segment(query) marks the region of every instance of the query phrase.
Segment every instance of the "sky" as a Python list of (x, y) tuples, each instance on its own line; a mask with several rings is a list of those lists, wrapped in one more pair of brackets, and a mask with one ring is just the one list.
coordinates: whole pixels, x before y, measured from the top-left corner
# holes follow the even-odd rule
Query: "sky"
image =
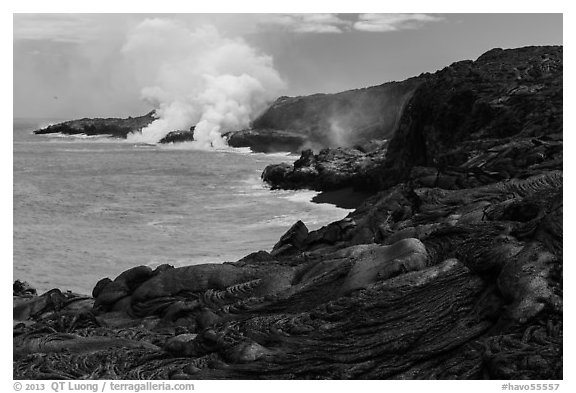
[[(211, 31), (202, 35), (203, 45), (242, 46), (242, 50), (221, 52), (227, 63), (244, 62), (240, 57), (248, 56), (261, 66), (273, 68), (279, 79), (264, 85), (267, 100), (284, 94), (289, 96), (336, 92), (376, 85), (438, 70), (456, 61), (476, 58), (493, 47), (510, 48), (532, 45), (562, 45), (562, 14), (324, 14), (13, 14), (13, 117), (66, 119), (84, 117), (134, 116), (144, 114), (158, 104), (160, 93), (150, 94), (150, 90), (160, 86), (165, 90), (167, 61), (175, 59), (169, 69), (180, 73), (182, 67), (195, 67), (194, 61), (213, 55), (213, 51), (206, 52), (204, 48), (181, 43), (189, 37), (198, 37), (198, 31)], [(181, 78), (170, 81), (172, 88), (182, 82), (181, 89), (186, 88), (189, 75), (182, 71)]]

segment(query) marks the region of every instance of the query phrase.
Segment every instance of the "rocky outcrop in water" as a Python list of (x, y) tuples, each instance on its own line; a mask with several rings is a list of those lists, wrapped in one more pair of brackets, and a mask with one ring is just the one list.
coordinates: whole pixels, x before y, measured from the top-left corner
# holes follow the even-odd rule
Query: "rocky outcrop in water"
[[(297, 221), (270, 251), (258, 251), (236, 262), (173, 268), (165, 265), (153, 270), (143, 266), (131, 269), (112, 279), (101, 279), (90, 298), (54, 289), (39, 296), (14, 284), (14, 378), (233, 379), (563, 379), (563, 184), (562, 157), (562, 48), (552, 47), (489, 51), (476, 62), (457, 63), (438, 73), (414, 93), (386, 154), (368, 169), (354, 166), (369, 154), (359, 151), (328, 151), (318, 157), (306, 152), (297, 167), (305, 171), (327, 166), (320, 157), (348, 169), (350, 181), (372, 189), (374, 194), (345, 218), (313, 232)], [(312, 183), (325, 174), (315, 172), (309, 179)], [(522, 86), (520, 95), (515, 95), (512, 85)], [(434, 91), (438, 100), (428, 99)]]
[(194, 141), (194, 131), (195, 127), (191, 127), (189, 131), (174, 131), (170, 132), (165, 136), (159, 140), (159, 143), (164, 144), (175, 143), (186, 142), (190, 142)]
[(266, 167), (261, 176), (264, 181), (271, 185), (272, 189), (301, 189), (305, 188), (320, 191), (326, 191), (362, 185), (357, 181), (368, 175), (369, 171), (379, 167), (384, 163), (386, 150), (382, 148), (372, 152), (366, 153), (356, 148), (337, 148), (333, 149), (324, 149), (315, 155), (312, 150), (306, 150), (301, 153), (301, 157), (291, 165), (283, 163), (270, 165)]
[(120, 138), (126, 138), (128, 134), (135, 132), (139, 132), (155, 120), (155, 111), (152, 111), (147, 114), (139, 117), (119, 118), (86, 118), (68, 121), (50, 126), (39, 130), (34, 131), (34, 133), (40, 135), (60, 133), (66, 135), (79, 135), (79, 134), (91, 136), (100, 135), (105, 135)]
[(254, 152), (270, 153), (281, 152), (299, 152), (304, 146), (308, 144), (308, 138), (301, 134), (295, 132), (271, 129), (250, 129), (246, 130), (226, 132), (223, 136), (227, 141), (228, 145), (235, 148), (248, 147)]

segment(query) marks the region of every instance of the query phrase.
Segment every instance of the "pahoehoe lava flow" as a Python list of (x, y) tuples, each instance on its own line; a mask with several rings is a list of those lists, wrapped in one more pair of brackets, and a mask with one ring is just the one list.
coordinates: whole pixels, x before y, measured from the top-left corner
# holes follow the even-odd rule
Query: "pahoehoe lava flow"
[[(303, 152), (299, 161), (266, 168), (262, 178), (276, 188), (308, 188), (323, 191), (351, 188), (370, 196), (346, 218), (311, 232), (301, 221), (295, 223), (270, 251), (257, 251), (235, 262), (178, 267), (163, 265), (153, 270), (142, 265), (97, 282), (91, 295), (84, 296), (55, 289), (40, 295), (23, 281), (14, 282), (13, 375), (15, 379), (563, 379), (563, 75), (562, 46), (493, 49), (473, 61), (461, 61), (411, 82), (411, 91), (401, 109), (388, 143), (375, 144), (370, 149), (354, 146)], [(303, 101), (285, 99), (277, 102), (263, 118), (261, 129), (284, 129), (283, 138), (295, 138), (285, 116)], [(370, 131), (370, 140), (379, 133)]]

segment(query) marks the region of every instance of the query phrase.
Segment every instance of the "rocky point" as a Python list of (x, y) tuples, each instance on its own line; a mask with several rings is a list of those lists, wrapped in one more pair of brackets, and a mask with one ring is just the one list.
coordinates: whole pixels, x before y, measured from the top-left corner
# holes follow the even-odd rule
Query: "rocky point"
[(372, 150), (349, 148), (304, 152), (296, 163), (266, 168), (263, 178), (275, 187), (325, 189), (356, 187), (372, 194), (356, 210), (343, 219), (312, 232), (299, 220), (269, 251), (258, 251), (235, 262), (178, 267), (163, 265), (153, 270), (143, 265), (97, 283), (90, 297), (54, 289), (40, 295), (22, 281), (14, 283), (13, 378), (199, 379), (563, 379), (563, 212), (562, 47), (528, 47), (508, 50), (493, 49), (474, 61), (461, 61), (423, 78), (404, 105), (391, 141)]

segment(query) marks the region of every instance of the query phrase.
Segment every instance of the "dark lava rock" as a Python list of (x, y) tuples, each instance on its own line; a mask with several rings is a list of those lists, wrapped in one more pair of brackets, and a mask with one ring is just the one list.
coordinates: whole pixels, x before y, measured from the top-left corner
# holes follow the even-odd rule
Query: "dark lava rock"
[(239, 260), (236, 264), (246, 264), (262, 262), (266, 262), (274, 260), (274, 258), (271, 254), (266, 251), (260, 250), (262, 251), (255, 252), (248, 255)]
[(98, 300), (108, 292), (107, 307), (94, 307), (94, 299), (53, 290), (41, 296), (14, 296), (13, 379), (427, 379), (563, 379), (563, 161), (561, 48), (551, 46), (489, 51), (476, 62), (459, 62), (433, 75), (417, 89), (403, 113), (398, 131), (386, 152), (335, 149), (317, 155), (306, 151), (294, 166), (266, 169), (271, 177), (295, 181), (288, 172), (298, 172), (311, 184), (345, 184), (364, 185), (376, 192), (347, 217), (311, 232), (299, 221), (283, 235), (270, 254), (261, 250), (236, 262), (157, 269), (151, 273), (145, 266), (128, 270), (113, 281), (101, 281), (94, 292)]
[(268, 129), (288, 131), (305, 136), (309, 143), (321, 147), (351, 147), (358, 144), (362, 144), (373, 139), (387, 139), (393, 135), (405, 104), (410, 98), (415, 89), (426, 79), (426, 75), (399, 82), (390, 82), (377, 86), (347, 91), (335, 94), (316, 94), (308, 96), (292, 97), (279, 97), (263, 114), (253, 121), (252, 128), (256, 130), (264, 130)]
[(396, 133), (387, 146), (378, 147), (370, 153), (362, 154), (355, 148), (325, 150), (316, 155), (306, 151), (291, 169), (284, 164), (265, 168), (262, 178), (274, 188), (326, 190), (351, 186), (371, 193), (411, 179), (421, 185), (451, 189), (468, 188), (516, 177), (526, 177), (548, 170), (562, 168), (562, 47), (528, 47), (508, 50), (494, 49), (474, 60), (458, 62), (421, 80), (401, 115)]
[(276, 256), (296, 252), (302, 249), (308, 235), (308, 229), (302, 221), (298, 221), (282, 236), (278, 243), (274, 246), (270, 256)]
[(86, 118), (68, 121), (47, 127), (33, 132), (38, 135), (60, 133), (66, 135), (76, 135), (81, 134), (90, 136), (101, 135), (110, 135), (117, 138), (126, 138), (128, 134), (135, 132), (139, 132), (155, 120), (155, 111), (152, 111), (145, 115), (137, 117), (130, 117), (125, 119), (117, 118)]
[(25, 281), (15, 280), (13, 284), (13, 296), (18, 296), (35, 295), (37, 294), (37, 290), (31, 286), (28, 282)]
[(262, 173), (262, 179), (274, 189), (301, 189), (305, 188), (320, 191), (334, 190), (357, 186), (363, 175), (368, 173), (372, 168), (380, 166), (384, 163), (386, 149), (366, 153), (354, 148), (337, 148), (335, 149), (323, 149), (317, 155), (310, 150), (303, 151), (300, 158), (291, 166), (287, 163), (268, 165)]
[[(448, 172), (455, 167), (470, 172), (475, 171), (481, 176), (508, 178), (523, 176), (533, 168), (547, 155), (547, 161), (555, 161), (562, 153), (563, 76), (562, 47), (526, 47), (511, 50), (494, 49), (482, 55), (475, 61), (458, 62), (438, 72), (421, 84), (403, 114), (396, 134), (390, 143), (386, 160), (386, 169), (406, 179), (413, 166), (432, 166)], [(381, 184), (390, 184), (390, 179), (386, 179), (375, 174)], [(456, 185), (465, 188), (469, 184)]]
[(272, 153), (277, 152), (298, 152), (308, 143), (308, 139), (303, 135), (295, 132), (272, 129), (250, 129), (248, 130), (234, 131), (226, 133), (223, 135), (227, 140), (228, 145), (232, 147), (248, 147), (254, 152)]
[(340, 188), (336, 190), (324, 191), (313, 197), (311, 201), (320, 204), (330, 204), (345, 209), (354, 209), (359, 207), (371, 194), (366, 192), (358, 191), (351, 187), (347, 187), (345, 188)]
[(185, 142), (189, 142), (194, 141), (194, 131), (195, 127), (191, 127), (189, 131), (174, 131), (170, 132), (164, 137), (158, 142), (162, 144), (174, 143)]
[(98, 281), (94, 287), (92, 291), (92, 296), (93, 298), (97, 298), (102, 292), (112, 281), (110, 278), (106, 277)]

